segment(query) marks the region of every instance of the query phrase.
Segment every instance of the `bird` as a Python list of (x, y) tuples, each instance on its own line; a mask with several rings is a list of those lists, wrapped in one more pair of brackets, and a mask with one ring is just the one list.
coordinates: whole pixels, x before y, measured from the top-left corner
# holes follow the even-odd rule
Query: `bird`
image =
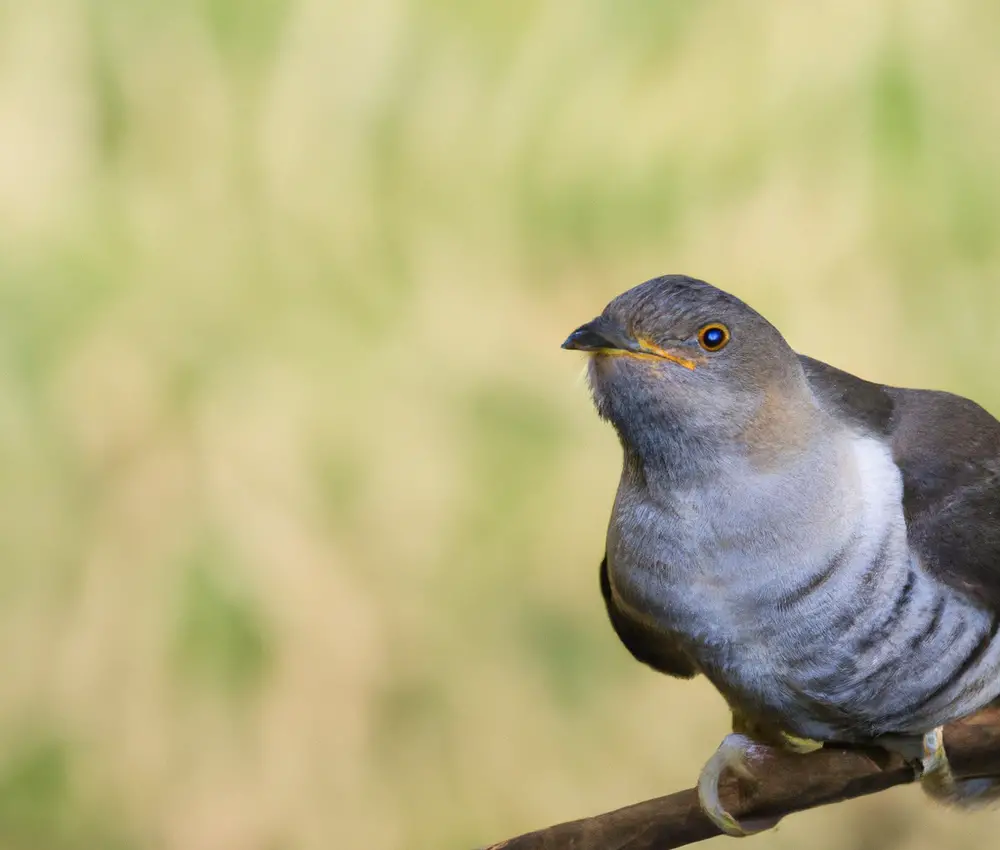
[(701, 771), (697, 787), (702, 808), (724, 833), (741, 836), (772, 827), (777, 821), (738, 821), (720, 803), (719, 782), (726, 770), (750, 778), (759, 746), (805, 752), (823, 745), (873, 745), (903, 753), (922, 769), (922, 788), (936, 799), (967, 807), (1000, 798), (1000, 778), (956, 779), (950, 771), (941, 727), (1000, 699), (1000, 422), (973, 400), (943, 391), (901, 388), (874, 383), (793, 350), (777, 328), (745, 302), (707, 282), (683, 275), (664, 275), (629, 289), (569, 336), (562, 348), (588, 353), (587, 377), (597, 414), (616, 430), (624, 457), (598, 577), (610, 624), (634, 658), (660, 672), (683, 680), (704, 675), (730, 706), (733, 727)]

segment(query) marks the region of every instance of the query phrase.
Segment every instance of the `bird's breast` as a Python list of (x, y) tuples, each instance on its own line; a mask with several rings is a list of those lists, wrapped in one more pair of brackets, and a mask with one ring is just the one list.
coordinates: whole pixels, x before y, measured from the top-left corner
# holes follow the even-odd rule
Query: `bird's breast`
[(865, 738), (890, 731), (919, 731), (976, 708), (1000, 689), (1000, 641), (995, 641), (996, 623), (964, 597), (937, 581), (911, 553), (902, 511), (899, 473), (879, 445), (848, 445), (852, 462), (819, 496), (796, 479), (785, 482), (786, 497), (770, 482), (728, 506), (720, 499), (699, 502), (690, 495), (666, 503), (620, 495), (608, 534), (609, 578), (624, 611), (679, 643), (733, 705), (802, 736), (821, 739)]

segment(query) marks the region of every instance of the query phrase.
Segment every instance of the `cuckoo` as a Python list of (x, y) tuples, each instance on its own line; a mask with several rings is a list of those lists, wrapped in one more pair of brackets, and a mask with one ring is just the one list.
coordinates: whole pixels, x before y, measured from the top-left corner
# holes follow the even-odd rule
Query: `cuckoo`
[(725, 770), (752, 776), (755, 748), (774, 746), (805, 750), (825, 743), (878, 744), (921, 760), (923, 788), (935, 797), (966, 805), (998, 796), (1000, 779), (955, 780), (950, 773), (940, 727), (998, 700), (1000, 683), (1000, 423), (975, 402), (946, 392), (906, 389), (872, 383), (794, 351), (774, 326), (741, 300), (703, 281), (673, 274), (645, 282), (614, 299), (599, 316), (573, 332), (562, 347), (589, 353), (588, 376), (597, 413), (615, 428), (623, 449), (623, 469), (609, 524), (599, 581), (612, 627), (634, 658), (672, 677), (706, 676), (732, 709), (733, 729), (702, 770), (698, 785), (702, 807), (729, 835), (747, 834), (773, 824), (739, 822), (723, 808), (717, 791)]

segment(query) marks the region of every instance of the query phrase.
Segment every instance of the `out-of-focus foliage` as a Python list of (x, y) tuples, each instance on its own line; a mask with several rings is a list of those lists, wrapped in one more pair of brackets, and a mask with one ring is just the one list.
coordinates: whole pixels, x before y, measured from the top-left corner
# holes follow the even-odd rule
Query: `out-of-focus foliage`
[[(952, 388), (999, 410), (1000, 221), (1000, 7), (988, 2), (785, 4), (620, 0), (370, 0), (34, 0), (0, 5), (0, 847), (48, 850), (103, 847), (175, 850), (463, 847), (689, 786), (728, 724), (723, 702), (703, 683), (668, 682), (633, 663), (606, 626), (595, 575), (619, 462), (616, 440), (591, 412), (578, 360), (557, 345), (620, 290), (662, 272), (690, 272), (737, 292), (765, 311), (799, 348), (875, 379)], [(759, 847), (940, 850), (992, 846), (1000, 820), (937, 810), (912, 789), (792, 819)]]

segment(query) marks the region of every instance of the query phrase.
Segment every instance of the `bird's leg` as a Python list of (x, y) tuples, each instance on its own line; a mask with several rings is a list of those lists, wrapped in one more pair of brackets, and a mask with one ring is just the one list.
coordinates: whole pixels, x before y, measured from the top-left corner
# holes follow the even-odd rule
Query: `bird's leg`
[(1000, 777), (983, 777), (957, 780), (951, 770), (944, 744), (942, 727), (937, 727), (921, 736), (897, 734), (883, 735), (874, 739), (874, 743), (886, 750), (900, 754), (909, 762), (920, 767), (920, 782), (923, 791), (938, 802), (965, 807), (972, 807), (997, 801), (1000, 797)]
[(927, 794), (938, 801), (964, 807), (973, 807), (997, 801), (1000, 797), (1000, 777), (987, 777), (956, 780), (951, 770), (944, 744), (942, 727), (938, 727), (923, 735), (923, 746), (921, 787)]
[(704, 812), (722, 832), (730, 836), (739, 837), (750, 835), (770, 829), (777, 825), (780, 818), (747, 820), (739, 821), (725, 809), (720, 799), (719, 784), (724, 774), (729, 770), (739, 779), (752, 783), (756, 781), (751, 768), (752, 761), (770, 749), (781, 749), (804, 753), (817, 749), (821, 744), (762, 727), (751, 722), (744, 716), (733, 710), (733, 733), (726, 736), (717, 750), (702, 769), (698, 783), (699, 801)]

